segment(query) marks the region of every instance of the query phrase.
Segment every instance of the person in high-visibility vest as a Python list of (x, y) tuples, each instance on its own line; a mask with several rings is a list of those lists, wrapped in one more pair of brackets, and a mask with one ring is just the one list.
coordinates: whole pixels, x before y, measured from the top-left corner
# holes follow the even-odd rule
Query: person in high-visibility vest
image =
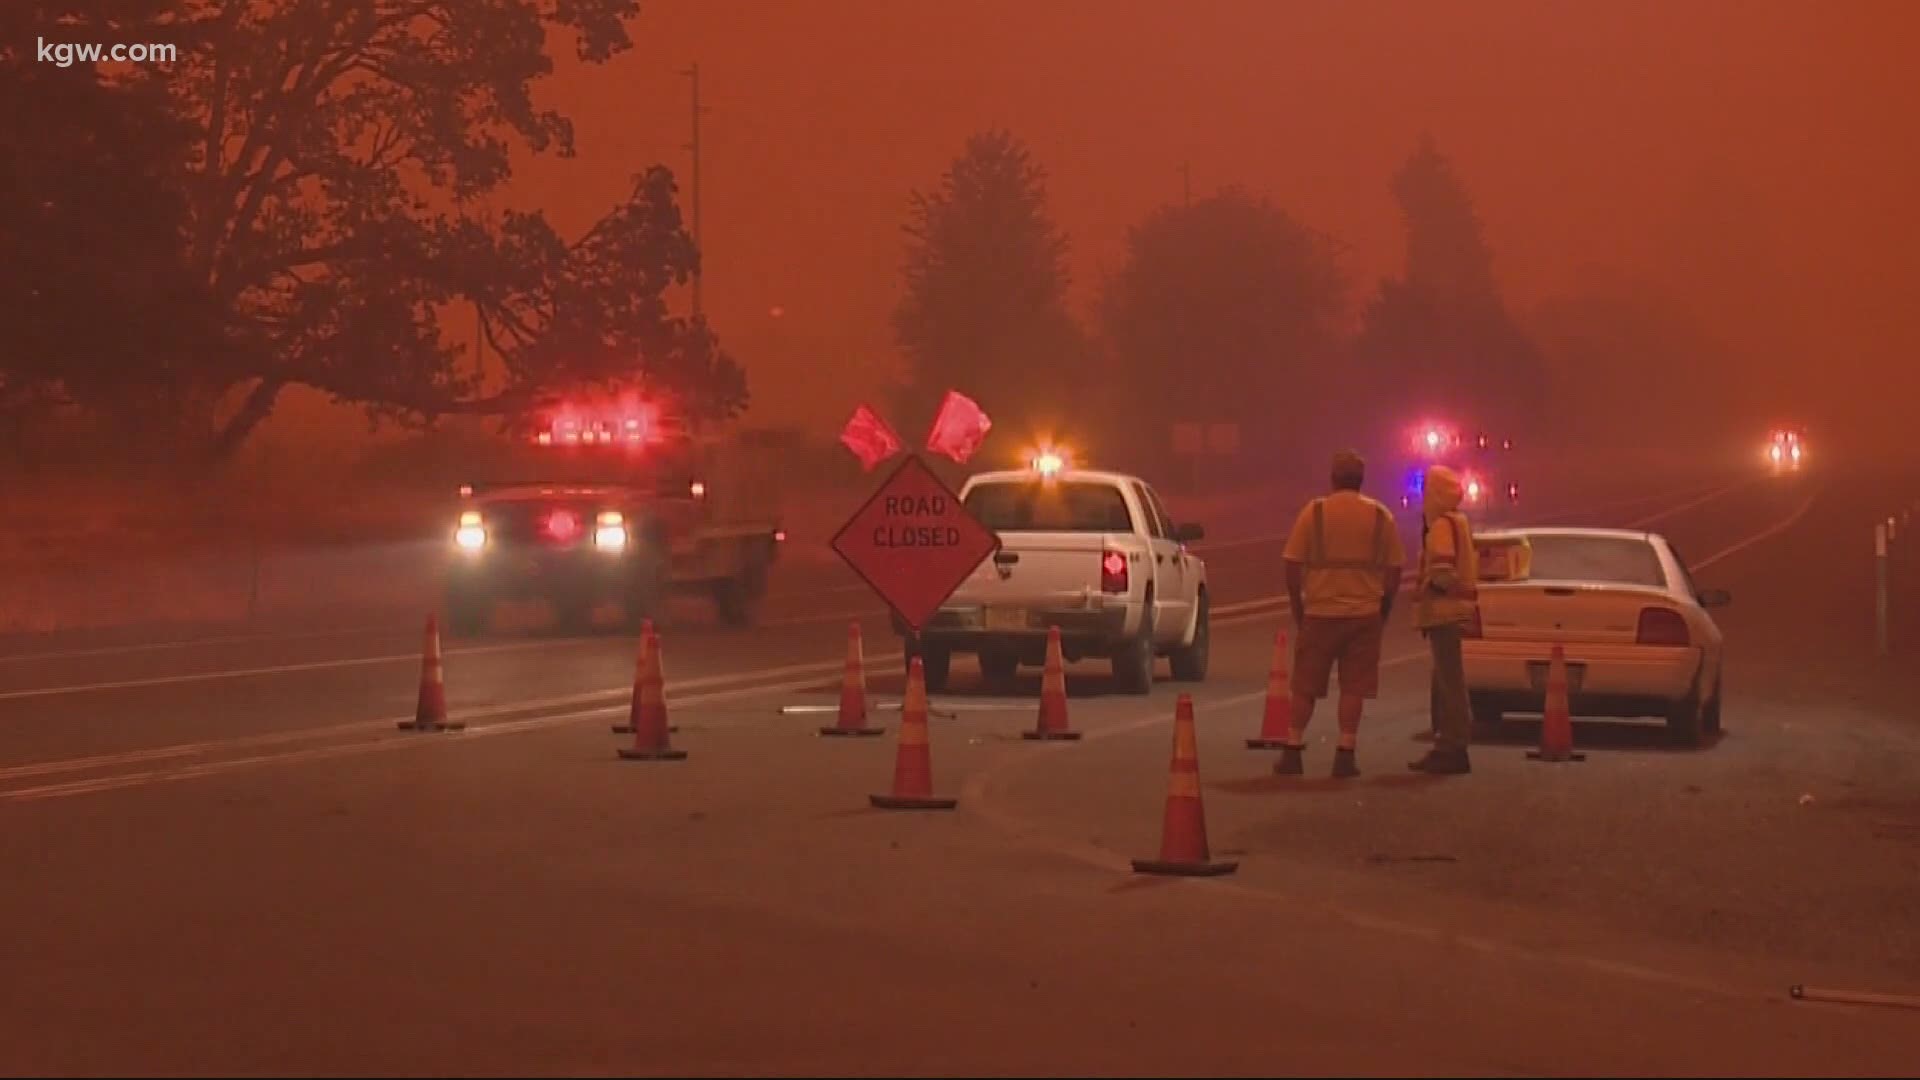
[(1434, 745), (1426, 755), (1408, 765), (1411, 770), (1437, 774), (1464, 774), (1470, 772), (1468, 748), (1471, 731), (1471, 707), (1465, 680), (1462, 648), (1465, 633), (1476, 611), (1479, 579), (1478, 554), (1467, 517), (1459, 509), (1463, 494), (1460, 476), (1442, 465), (1429, 468), (1423, 487), (1423, 536), (1416, 601), (1416, 624), (1429, 643), (1433, 661), (1430, 694)]
[(1328, 694), (1331, 673), (1337, 663), (1340, 683), (1338, 746), (1333, 760), (1334, 777), (1359, 776), (1356, 760), (1357, 733), (1366, 700), (1377, 696), (1384, 625), (1400, 587), (1405, 552), (1393, 515), (1383, 504), (1361, 493), (1366, 462), (1356, 452), (1344, 451), (1333, 457), (1331, 494), (1312, 500), (1299, 514), (1284, 550), (1287, 586), (1296, 633), (1292, 680), (1292, 724), (1274, 772), (1294, 776), (1303, 772), (1304, 733), (1316, 702)]

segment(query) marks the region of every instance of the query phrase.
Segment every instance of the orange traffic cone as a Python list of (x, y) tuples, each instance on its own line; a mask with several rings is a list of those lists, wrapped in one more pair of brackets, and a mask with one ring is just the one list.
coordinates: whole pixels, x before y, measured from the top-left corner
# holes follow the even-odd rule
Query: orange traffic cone
[(617, 751), (620, 757), (629, 760), (683, 760), (688, 752), (671, 747), (662, 673), (661, 651), (657, 635), (650, 631), (643, 636), (629, 721), (635, 738), (634, 746)]
[(824, 736), (874, 736), (882, 733), (882, 728), (869, 725), (865, 687), (862, 631), (858, 621), (849, 623), (847, 655), (840, 698), (837, 724), (820, 728), (818, 733)]
[(1211, 860), (1206, 832), (1197, 758), (1197, 743), (1191, 695), (1182, 693), (1177, 702), (1172, 756), (1163, 823), (1163, 838), (1159, 859), (1132, 859), (1133, 870), (1139, 873), (1185, 876), (1218, 876), (1236, 871), (1238, 862)]
[(1026, 740), (1069, 741), (1081, 739), (1081, 733), (1069, 728), (1066, 687), (1060, 629), (1054, 625), (1049, 631), (1036, 728), (1022, 733)]
[(430, 614), (427, 619), (424, 634), (422, 667), (415, 718), (410, 721), (399, 721), (396, 726), (399, 730), (425, 731), (456, 731), (465, 729), (465, 722), (448, 721), (443, 678), (442, 657), (436, 616)]
[(957, 807), (957, 799), (932, 796), (930, 748), (927, 723), (928, 705), (922, 658), (913, 657), (910, 662), (908, 681), (904, 697), (892, 791), (887, 795), (870, 795), (870, 802), (875, 808), (910, 810), (949, 810)]
[[(654, 651), (657, 647), (657, 637), (654, 623), (650, 618), (642, 622), (639, 666), (639, 670), (644, 672), (650, 663), (657, 669), (658, 657)], [(615, 734), (635, 734), (635, 727), (630, 717), (629, 722), (613, 724), (610, 730)], [(669, 724), (667, 730), (671, 733), (678, 733), (679, 729), (677, 725)]]
[(1283, 628), (1276, 636), (1260, 735), (1245, 741), (1249, 749), (1285, 749), (1292, 734), (1291, 690), (1288, 669), (1288, 638)]
[(1585, 761), (1585, 755), (1572, 749), (1572, 731), (1565, 655), (1563, 646), (1555, 645), (1552, 650), (1546, 688), (1546, 699), (1542, 727), (1540, 749), (1527, 753), (1530, 759), (1551, 762)]

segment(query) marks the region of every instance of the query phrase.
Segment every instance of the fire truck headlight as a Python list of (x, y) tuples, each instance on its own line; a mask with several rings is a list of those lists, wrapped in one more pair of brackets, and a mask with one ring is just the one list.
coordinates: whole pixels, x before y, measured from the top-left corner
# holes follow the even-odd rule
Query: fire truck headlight
[(598, 515), (594, 540), (598, 550), (616, 552), (624, 549), (627, 543), (627, 533), (624, 523), (623, 515), (617, 511), (606, 511)]
[(487, 536), (486, 531), (477, 514), (469, 512), (462, 515), (460, 524), (455, 533), (454, 538), (456, 546), (465, 551), (476, 552), (486, 547)]

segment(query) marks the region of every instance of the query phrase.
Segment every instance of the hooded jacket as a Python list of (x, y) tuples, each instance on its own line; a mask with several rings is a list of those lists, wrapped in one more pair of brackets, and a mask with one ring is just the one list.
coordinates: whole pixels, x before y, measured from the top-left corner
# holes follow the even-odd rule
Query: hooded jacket
[(1451, 469), (1437, 465), (1427, 472), (1423, 495), (1423, 531), (1416, 617), (1417, 625), (1424, 628), (1471, 621), (1476, 607), (1478, 576), (1478, 561), (1469, 521), (1459, 509), (1464, 496), (1461, 478)]

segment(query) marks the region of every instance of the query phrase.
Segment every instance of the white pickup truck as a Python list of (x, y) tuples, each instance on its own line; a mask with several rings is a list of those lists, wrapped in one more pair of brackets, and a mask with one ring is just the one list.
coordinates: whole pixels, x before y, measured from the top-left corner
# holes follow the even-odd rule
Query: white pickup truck
[(1023, 665), (1043, 665), (1049, 628), (1059, 627), (1065, 660), (1110, 657), (1116, 682), (1128, 693), (1145, 694), (1153, 687), (1157, 657), (1168, 656), (1173, 679), (1198, 682), (1206, 677), (1210, 639), (1206, 566), (1186, 546), (1205, 535), (1198, 525), (1174, 525), (1153, 488), (1137, 477), (1096, 471), (1006, 471), (973, 475), (960, 490), (965, 508), (1001, 538), (1001, 550), (981, 564), (923, 628), (918, 645), (929, 690), (946, 685), (953, 653), (975, 653), (988, 684), (1006, 684)]

